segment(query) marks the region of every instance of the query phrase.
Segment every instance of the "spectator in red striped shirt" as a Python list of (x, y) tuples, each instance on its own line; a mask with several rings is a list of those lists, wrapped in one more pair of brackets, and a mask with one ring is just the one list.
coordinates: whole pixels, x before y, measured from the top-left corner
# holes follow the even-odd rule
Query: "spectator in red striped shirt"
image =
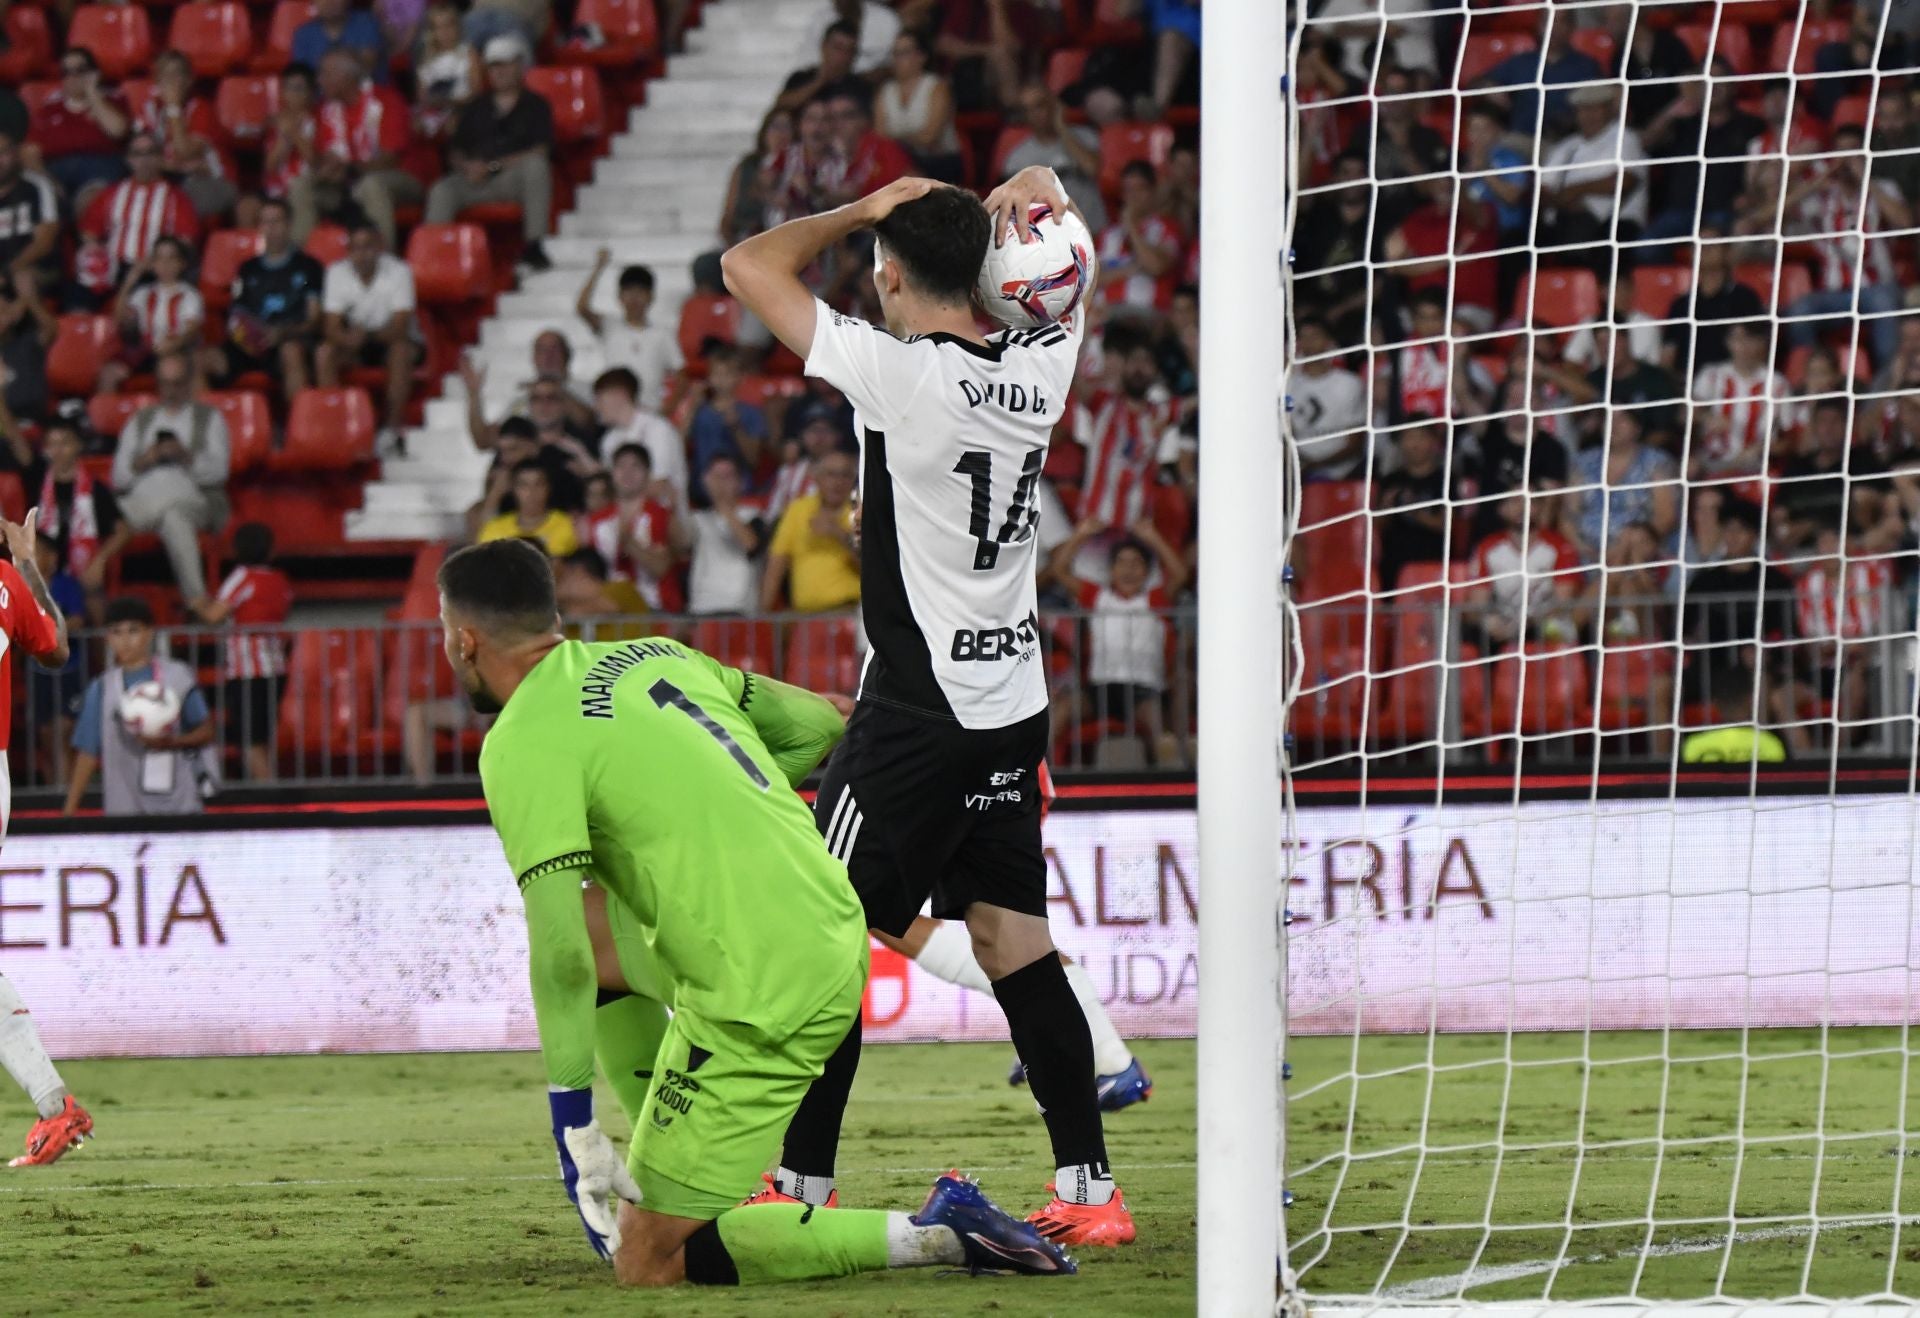
[(227, 741), (241, 750), (249, 780), (266, 781), (275, 777), (274, 741), (286, 672), (286, 642), (275, 629), (286, 623), (294, 600), (290, 579), (271, 565), (274, 543), (270, 527), (248, 521), (235, 529), (232, 544), (236, 564), (213, 598), (203, 601), (196, 612), (210, 625), (234, 628), (225, 641), (224, 719)]
[(101, 86), (97, 61), (86, 47), (74, 47), (61, 56), (61, 84), (34, 115), (30, 139), (38, 154), (37, 164), (57, 182), (76, 211), (87, 205), (94, 187), (123, 178), (128, 168), (120, 150), (131, 128), (131, 117), (122, 96)]
[(319, 86), (324, 99), (319, 111), (313, 166), (290, 182), (288, 196), (294, 210), (295, 241), (303, 243), (322, 214), (333, 216), (343, 213), (351, 200), (379, 230), (389, 251), (396, 249), (396, 207), (423, 202), (425, 194), (420, 183), (400, 165), (411, 138), (410, 111), (397, 94), (368, 80), (356, 55), (341, 48), (326, 54), (319, 69)]
[(1147, 161), (1134, 161), (1126, 166), (1121, 177), (1119, 218), (1096, 237), (1101, 275), (1101, 290), (1111, 304), (1150, 311), (1167, 308), (1177, 281), (1183, 238), (1176, 224), (1159, 211), (1157, 172)]
[(1792, 752), (1804, 755), (1814, 750), (1809, 723), (1801, 721), (1819, 713), (1821, 704), (1829, 704), (1836, 719), (1854, 723), (1865, 715), (1871, 644), (1861, 644), (1888, 633), (1887, 607), (1892, 572), (1888, 560), (1854, 557), (1854, 545), (1843, 554), (1838, 521), (1828, 521), (1815, 533), (1814, 558), (1800, 570), (1794, 588), (1794, 632), (1805, 643), (1786, 650), (1788, 677), (1771, 692), (1772, 711)]
[(1796, 299), (1786, 308), (1791, 342), (1797, 347), (1812, 344), (1828, 323), (1819, 318), (1857, 313), (1863, 337), (1871, 341), (1876, 366), (1890, 361), (1898, 350), (1899, 327), (1895, 315), (1903, 300), (1894, 263), (1894, 240), (1882, 235), (1911, 226), (1915, 211), (1892, 182), (1868, 175), (1861, 130), (1850, 125), (1835, 130), (1832, 149), (1839, 155), (1826, 170), (1805, 170), (1798, 185), (1785, 197), (1780, 214), (1800, 214), (1799, 232), (1810, 234), (1819, 259), (1815, 262), (1816, 288)]
[(1161, 441), (1173, 422), (1175, 409), (1161, 379), (1159, 364), (1150, 343), (1142, 338), (1128, 345), (1120, 359), (1118, 390), (1099, 390), (1076, 406), (1073, 413), (1073, 438), (1086, 450), (1085, 479), (1079, 502), (1080, 516), (1098, 518), (1108, 527), (1126, 527), (1150, 512), (1150, 491), (1154, 481)]
[(284, 71), (280, 79), (278, 108), (267, 130), (262, 180), (263, 194), (273, 198), (287, 198), (294, 183), (310, 169), (317, 152), (317, 95), (314, 70), (297, 63)]
[(119, 355), (101, 367), (96, 392), (102, 395), (116, 394), (129, 376), (147, 369), (160, 354), (190, 351), (198, 344), (204, 319), (204, 303), (197, 289), (184, 279), (191, 262), (191, 251), (179, 238), (163, 237), (155, 245), (151, 255), (129, 267), (112, 312), (121, 334)]
[(199, 217), (185, 191), (162, 176), (162, 150), (153, 134), (142, 131), (134, 133), (127, 142), (127, 158), (132, 175), (97, 192), (79, 220), (79, 230), (105, 246), (110, 262), (109, 279), (116, 279), (128, 268), (149, 258), (160, 238), (170, 236), (192, 242), (199, 236)]

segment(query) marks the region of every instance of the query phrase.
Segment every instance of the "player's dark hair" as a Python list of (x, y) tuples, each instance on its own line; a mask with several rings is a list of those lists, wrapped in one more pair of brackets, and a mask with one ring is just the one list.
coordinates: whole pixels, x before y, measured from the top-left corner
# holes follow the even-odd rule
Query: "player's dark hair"
[(530, 636), (544, 633), (552, 627), (558, 611), (552, 569), (547, 556), (537, 544), (516, 539), (505, 539), (464, 547), (447, 556), (437, 574), (437, 585), (449, 609), (491, 633)]
[(629, 398), (637, 400), (640, 390), (640, 385), (637, 375), (629, 368), (621, 366), (604, 370), (594, 381), (592, 387), (596, 394), (604, 390), (618, 390), (627, 394)]
[(566, 565), (584, 570), (596, 580), (604, 582), (608, 579), (609, 572), (607, 563), (603, 555), (593, 548), (583, 547), (566, 556), (562, 561)]
[(639, 288), (651, 293), (655, 291), (655, 278), (650, 268), (643, 265), (629, 265), (622, 270), (618, 280), (618, 290), (624, 291), (630, 288)]
[(264, 566), (271, 558), (274, 546), (273, 530), (261, 522), (246, 522), (235, 528), (232, 539), (232, 547), (235, 559), (244, 566)]
[(107, 604), (104, 614), (104, 624), (109, 627), (124, 623), (133, 623), (149, 627), (155, 625), (155, 616), (149, 603), (143, 598), (128, 596), (114, 599)]
[(624, 456), (633, 456), (651, 471), (652, 464), (650, 451), (642, 444), (635, 442), (629, 442), (618, 446), (611, 455), (611, 461), (616, 462)]
[(947, 304), (966, 305), (971, 300), (991, 239), (991, 222), (981, 200), (973, 192), (951, 187), (938, 187), (923, 197), (898, 206), (875, 227), (887, 254), (899, 262), (906, 280), (924, 294)]

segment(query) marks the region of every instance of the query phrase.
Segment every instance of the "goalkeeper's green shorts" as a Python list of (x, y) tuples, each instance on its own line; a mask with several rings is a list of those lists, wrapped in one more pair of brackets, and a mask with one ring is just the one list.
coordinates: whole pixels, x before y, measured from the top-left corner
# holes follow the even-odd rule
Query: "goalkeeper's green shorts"
[(775, 1041), (742, 1026), (698, 1021), (683, 1011), (673, 1017), (656, 1058), (653, 1085), (632, 1137), (628, 1166), (642, 1193), (641, 1206), (655, 1212), (698, 1220), (713, 1220), (760, 1188), (760, 1176), (776, 1162), (791, 1117), (860, 1012), (868, 968), (863, 962), (812, 1019), (790, 1037)]

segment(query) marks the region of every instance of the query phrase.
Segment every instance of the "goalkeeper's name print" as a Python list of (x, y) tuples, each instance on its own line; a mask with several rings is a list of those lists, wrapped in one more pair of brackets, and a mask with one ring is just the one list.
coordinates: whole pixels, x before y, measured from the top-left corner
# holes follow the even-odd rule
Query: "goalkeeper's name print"
[(582, 717), (590, 719), (614, 719), (613, 695), (615, 684), (623, 674), (648, 659), (674, 657), (678, 652), (671, 647), (655, 642), (632, 642), (607, 653), (588, 668), (581, 685), (580, 707)]

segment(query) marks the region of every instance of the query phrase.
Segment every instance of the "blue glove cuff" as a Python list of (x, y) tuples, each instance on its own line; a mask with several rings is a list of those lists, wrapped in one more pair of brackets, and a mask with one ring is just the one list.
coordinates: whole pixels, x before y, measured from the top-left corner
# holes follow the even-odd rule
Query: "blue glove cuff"
[(554, 1132), (557, 1140), (565, 1129), (583, 1127), (591, 1124), (594, 1118), (591, 1089), (550, 1089), (548, 1094)]

